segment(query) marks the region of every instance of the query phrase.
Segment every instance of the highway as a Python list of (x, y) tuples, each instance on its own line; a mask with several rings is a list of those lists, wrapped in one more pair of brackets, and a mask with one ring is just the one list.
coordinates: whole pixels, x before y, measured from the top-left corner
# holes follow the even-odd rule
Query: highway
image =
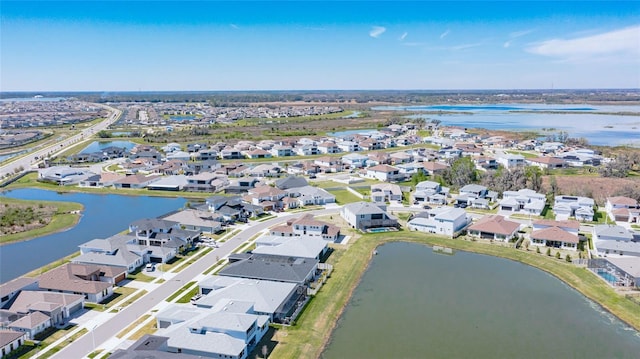
[(43, 157), (59, 152), (78, 142), (89, 138), (98, 132), (105, 129), (112, 124), (119, 120), (122, 114), (121, 110), (102, 104), (94, 104), (111, 111), (110, 116), (96, 125), (91, 126), (72, 136), (64, 139), (44, 148), (30, 152), (20, 157), (13, 160), (9, 160), (7, 164), (0, 166), (0, 177), (15, 173), (19, 169), (23, 169), (19, 172), (28, 170), (41, 161)]
[(245, 229), (235, 236), (224, 242), (217, 248), (176, 274), (173, 278), (163, 283), (154, 290), (146, 294), (103, 323), (96, 326), (92, 333), (90, 332), (77, 339), (52, 356), (54, 358), (66, 359), (71, 358), (83, 358), (94, 350), (94, 340), (96, 348), (126, 328), (176, 291), (205, 271), (217, 262), (219, 258), (223, 258), (258, 233), (276, 224), (284, 222), (288, 219), (298, 217), (304, 214), (325, 215), (338, 213), (339, 207), (330, 208), (307, 212), (282, 215), (263, 222), (253, 222), (243, 226)]

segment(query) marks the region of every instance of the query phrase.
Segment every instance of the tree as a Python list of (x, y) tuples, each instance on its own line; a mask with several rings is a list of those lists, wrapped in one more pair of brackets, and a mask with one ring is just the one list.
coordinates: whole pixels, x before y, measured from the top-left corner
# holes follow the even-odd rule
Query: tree
[(556, 252), (555, 258), (556, 257), (558, 259), (562, 258), (561, 257), (561, 256), (560, 252)]
[(472, 183), (476, 181), (478, 176), (473, 161), (468, 157), (464, 157), (456, 159), (452, 162), (451, 167), (446, 170), (443, 174), (444, 181), (454, 187), (459, 188), (468, 184)]
[(424, 171), (419, 171), (412, 175), (411, 180), (412, 185), (415, 186), (419, 183), (427, 180), (428, 178)]
[(551, 256), (551, 249), (549, 248), (547, 248), (546, 254), (547, 256)]
[(567, 262), (571, 263), (572, 261), (571, 257), (568, 253), (565, 258), (566, 262)]
[(541, 247), (536, 246), (536, 253), (539, 254), (541, 253), (540, 248)]

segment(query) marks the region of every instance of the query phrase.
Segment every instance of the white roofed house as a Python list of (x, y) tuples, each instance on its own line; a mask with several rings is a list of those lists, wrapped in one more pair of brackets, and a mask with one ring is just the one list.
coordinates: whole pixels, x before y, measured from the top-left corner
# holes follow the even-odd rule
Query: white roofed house
[(395, 227), (399, 226), (397, 219), (389, 214), (379, 206), (370, 202), (357, 202), (344, 205), (340, 212), (341, 216), (348, 222), (351, 227), (364, 231), (373, 228)]
[(342, 164), (347, 165), (351, 168), (361, 168), (366, 167), (366, 164), (368, 160), (368, 156), (363, 155), (355, 153), (351, 153), (344, 156), (342, 156)]
[(546, 204), (546, 196), (529, 189), (522, 189), (517, 191), (505, 191), (503, 194), (503, 198), (499, 203), (499, 209), (504, 212), (528, 214), (538, 216), (540, 216)]
[(523, 155), (506, 153), (502, 154), (496, 156), (496, 161), (501, 164), (507, 169), (524, 166), (525, 164), (525, 159)]
[(388, 182), (400, 181), (405, 179), (405, 175), (400, 173), (399, 169), (395, 167), (387, 165), (379, 165), (367, 168), (366, 173), (366, 177), (379, 180), (379, 181)]
[(438, 207), (428, 211), (428, 218), (422, 217), (417, 217), (408, 221), (407, 225), (410, 230), (420, 231), (430, 233), (434, 233), (452, 237), (467, 226), (470, 222), (470, 218), (466, 212), (462, 208)]
[(415, 191), (412, 195), (413, 201), (416, 202), (445, 205), (447, 201), (447, 197), (449, 193), (449, 187), (442, 187), (439, 183), (432, 181), (424, 181), (417, 184), (415, 188)]
[(371, 198), (373, 202), (381, 202), (402, 201), (403, 195), (400, 186), (395, 184), (385, 183), (371, 185)]
[(340, 151), (345, 152), (353, 152), (360, 151), (360, 148), (358, 143), (353, 141), (348, 141), (342, 140), (344, 141), (340, 141), (336, 144), (340, 150)]
[(333, 142), (329, 141), (325, 141), (325, 142), (320, 143), (317, 147), (320, 153), (327, 154), (332, 154), (341, 152), (340, 147), (339, 147)]
[(174, 304), (157, 314), (156, 318), (158, 330), (156, 335), (168, 338), (166, 342), (166, 351), (172, 353), (192, 355), (203, 357), (239, 359), (246, 359), (251, 351), (262, 338), (269, 328), (270, 316), (256, 314), (254, 310), (254, 304), (250, 302), (235, 301), (224, 297), (218, 301), (215, 306), (210, 308), (186, 307)]
[(291, 188), (285, 190), (288, 194), (288, 198), (292, 198), (296, 200), (299, 206), (318, 205), (324, 205), (330, 203), (335, 203), (335, 196), (324, 189), (312, 186), (306, 185), (307, 186)]
[(296, 154), (291, 146), (281, 145), (277, 145), (270, 149), (271, 154), (275, 157), (292, 156)]
[(293, 257), (316, 259), (320, 260), (326, 253), (328, 249), (328, 241), (318, 237), (306, 237), (296, 236), (288, 237), (268, 235), (257, 238), (255, 242), (256, 248), (252, 250), (252, 253), (259, 254)]
[(263, 149), (257, 148), (258, 149), (250, 150), (245, 152), (246, 156), (250, 159), (265, 158), (270, 158), (272, 157), (272, 153)]
[(619, 225), (598, 225), (593, 227), (593, 244), (600, 256), (627, 256), (640, 257), (640, 236), (636, 233), (635, 237), (633, 232)]
[(553, 210), (557, 220), (563, 220), (572, 217), (581, 221), (593, 221), (594, 214), (594, 210), (593, 208), (595, 203), (593, 199), (585, 197), (561, 195), (555, 197)]

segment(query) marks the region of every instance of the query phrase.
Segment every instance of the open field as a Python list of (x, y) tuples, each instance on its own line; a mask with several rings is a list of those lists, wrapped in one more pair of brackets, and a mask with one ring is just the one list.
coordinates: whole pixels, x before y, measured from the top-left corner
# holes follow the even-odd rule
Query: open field
[[(599, 206), (604, 206), (607, 197), (614, 196), (617, 190), (626, 186), (636, 187), (640, 187), (640, 177), (616, 178), (607, 178), (596, 176), (566, 176), (556, 175), (555, 178), (560, 193), (568, 195), (572, 195), (585, 196), (593, 198)], [(545, 176), (543, 183), (543, 188), (549, 189), (549, 177)]]

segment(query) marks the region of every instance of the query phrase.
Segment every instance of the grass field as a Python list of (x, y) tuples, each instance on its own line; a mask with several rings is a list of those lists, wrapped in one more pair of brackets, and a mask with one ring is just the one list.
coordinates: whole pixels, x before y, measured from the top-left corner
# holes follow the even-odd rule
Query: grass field
[(355, 202), (362, 201), (362, 199), (345, 189), (341, 190), (333, 190), (327, 191), (336, 196), (336, 202), (341, 205), (342, 205)]

